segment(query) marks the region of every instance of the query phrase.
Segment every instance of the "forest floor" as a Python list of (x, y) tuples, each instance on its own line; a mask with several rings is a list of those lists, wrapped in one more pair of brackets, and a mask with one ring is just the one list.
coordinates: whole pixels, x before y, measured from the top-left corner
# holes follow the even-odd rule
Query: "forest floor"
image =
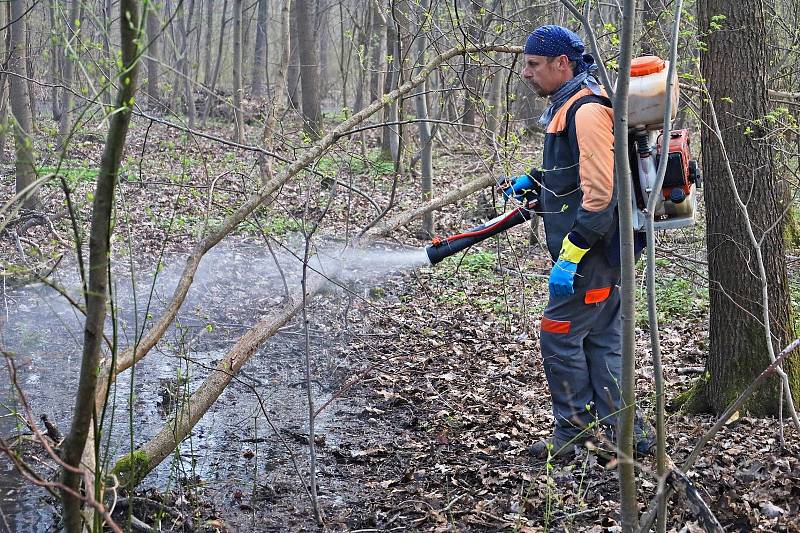
[[(528, 227), (519, 227), (431, 268), (397, 268), (378, 277), (338, 283), (310, 305), (310, 327), (320, 336), (311, 342), (313, 379), (330, 400), (317, 449), (320, 508), (330, 530), (391, 531), (620, 531), (617, 470), (583, 448), (574, 460), (536, 461), (527, 452), (528, 445), (551, 434), (552, 415), (538, 344), (539, 320), (546, 301), (549, 258), (541, 246), (528, 244)], [(124, 261), (131, 254), (139, 269), (152, 268), (158, 257), (185, 254), (206, 224), (215, 225), (258, 185), (255, 155), (139, 122), (132, 129), (120, 180), (113, 247), (115, 260)], [(286, 458), (290, 449), (307, 481), (308, 430), (298, 422), (287, 450), (281, 448), (287, 428), (230, 436), (228, 459), (248, 474), (220, 486), (198, 476), (182, 478), (180, 488), (165, 489), (158, 478), (145, 480), (138, 495), (177, 511), (185, 518), (172, 529), (261, 531), (314, 530), (315, 526), (307, 491)], [(737, 414), (706, 447), (689, 476), (727, 531), (800, 531), (800, 435), (786, 423), (783, 447), (777, 420)], [(701, 227), (660, 237), (657, 288), (668, 405), (700, 376), (708, 348), (708, 292), (703, 263)], [(330, 194), (311, 173), (285, 185), (272, 208), (262, 208), (237, 231), (235, 242), (260, 243), (267, 235), (295, 251), (309, 222), (325, 213), (318, 235), (334, 243), (352, 239), (376, 214), (375, 206), (340, 186), (329, 211), (324, 209)], [(377, 139), (367, 135), (363, 147), (356, 143), (329, 152), (315, 168), (361, 190), (383, 209), (391, 198), (393, 165), (378, 159)], [(82, 233), (87, 230), (102, 139), (88, 133), (79, 136), (61, 171), (68, 183)], [(474, 138), (461, 138), (438, 150), (434, 165), (441, 190), (487, 172), (504, 173)], [(23, 247), (43, 263), (65, 249), (73, 234), (60, 185), (55, 179), (42, 189), (43, 212), (55, 214), (56, 240), (45, 225), (28, 229)], [(642, 412), (653, 419), (654, 391), (644, 293), (639, 290), (636, 319), (637, 395)], [(667, 417), (667, 450), (678, 466), (713, 422), (715, 417), (673, 411)], [(482, 193), (436, 213), (437, 232), (443, 235), (470, 227), (491, 216)], [(695, 518), (681, 499), (673, 498), (669, 508), (668, 531), (700, 531)], [(639, 503), (645, 508), (656, 490), (655, 463), (646, 457), (637, 466)], [(398, 182), (394, 213), (419, 203), (416, 179), (406, 175)], [(393, 245), (419, 247), (424, 245), (418, 220), (391, 235)], [(242, 299), (228, 321), (250, 323), (261, 317), (260, 307)], [(15, 243), (5, 235), (0, 244), (7, 271), (20, 262)], [(6, 199), (13, 193), (13, 165), (2, 166), (2, 189)], [(257, 390), (237, 389), (236, 395), (270, 394), (270, 381), (260, 380)], [(537, 159), (534, 150), (519, 150), (517, 164), (524, 169)], [(283, 156), (304, 148), (300, 134), (296, 146), (283, 146)], [(59, 162), (43, 159), (42, 171), (52, 171)], [(48, 153), (46, 131), (39, 138), (41, 153)], [(533, 149), (536, 138), (522, 140)], [(302, 367), (300, 358), (285, 364)], [(6, 276), (10, 283), (26, 276)], [(298, 319), (291, 328), (304, 331)]]

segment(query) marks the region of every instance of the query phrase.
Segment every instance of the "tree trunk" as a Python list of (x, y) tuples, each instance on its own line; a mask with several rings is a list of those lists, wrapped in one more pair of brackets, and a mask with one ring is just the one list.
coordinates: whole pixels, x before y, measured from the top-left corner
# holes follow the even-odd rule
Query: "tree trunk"
[[(24, 34), (26, 26), (25, 20), (26, 2), (20, 1), (10, 2), (11, 6), (10, 18), (12, 22), (10, 29), (9, 71), (11, 72), (10, 81), (10, 96), (14, 125), (16, 190), (18, 194), (32, 185), (36, 178), (34, 165), (35, 159), (31, 134), (33, 129), (25, 62), (26, 43)], [(34, 190), (28, 190), (22, 205), (30, 210), (39, 207), (38, 192)]]
[[(102, 37), (104, 57), (111, 58), (111, 46), (110, 39), (112, 23), (112, 0), (104, 0), (103, 9), (103, 32)], [(101, 68), (103, 77), (102, 84), (106, 87), (103, 91), (103, 101), (107, 106), (111, 106), (114, 99), (111, 82), (111, 66), (105, 66)]]
[(191, 1), (188, 16), (184, 15), (184, 2), (179, 3), (176, 16), (179, 36), (178, 57), (178, 70), (180, 74), (180, 80), (183, 91), (183, 95), (184, 105), (187, 116), (189, 129), (194, 129), (196, 122), (196, 108), (192, 88), (189, 65), (190, 50), (189, 29), (194, 12), (195, 2)]
[[(24, 75), (28, 86), (27, 91), (29, 102), (29, 106), (31, 113), (31, 132), (39, 131), (36, 123), (37, 117), (37, 113), (35, 89), (36, 85), (34, 84), (35, 76), (35, 71), (33, 59), (33, 53), (31, 39), (32, 32), (29, 18), (31, 14), (29, 11), (24, 18), (25, 30), (23, 50), (24, 64)], [(26, 10), (28, 2), (25, 0), (19, 0), (21, 3), (26, 4)]]
[[(60, 121), (61, 111), (59, 96), (59, 89), (58, 85), (63, 83), (60, 77), (60, 61), (63, 54), (63, 49), (61, 45), (62, 33), (59, 28), (60, 17), (56, 13), (56, 0), (50, 0), (48, 7), (49, 20), (51, 31), (50, 41), (51, 47), (51, 55), (50, 62), (52, 87), (51, 88), (51, 107), (53, 119), (56, 123)], [(1, 57), (6, 57), (4, 52)]]
[[(465, 125), (462, 128), (466, 131), (474, 131), (474, 126), (476, 122), (476, 111), (477, 103), (482, 99), (481, 88), (482, 83), (480, 74), (482, 69), (479, 64), (479, 59), (476, 63), (470, 56), (464, 56), (464, 108), (462, 121)], [(475, 44), (481, 40), (483, 18), (482, 14), (483, 6), (483, 1), (471, 1), (472, 10), (468, 32), (471, 41)]]
[(297, 0), (293, 3), (296, 7), (298, 38), (298, 44), (300, 60), (300, 78), (302, 90), (302, 111), (305, 124), (304, 129), (313, 139), (320, 136), (321, 120), (320, 86), (318, 56), (317, 51), (318, 42), (315, 37), (314, 28), (314, 13), (311, 0)]
[[(420, 159), (421, 167), (421, 199), (423, 203), (429, 201), (432, 197), (433, 188), (432, 177), (432, 150), (431, 127), (429, 122), (421, 122), (418, 124), (421, 155)], [(426, 15), (430, 8), (430, 0), (422, 0), (420, 7), (423, 13), (416, 19), (420, 21), (417, 33), (417, 71), (425, 62), (425, 52), (428, 46), (427, 34), (422, 26), (422, 21), (426, 20)], [(417, 118), (426, 121), (429, 117), (426, 94), (428, 85), (427, 81), (420, 87), (419, 94), (415, 97)], [(433, 236), (433, 228), (434, 224), (433, 212), (429, 211), (423, 215), (422, 230), (429, 238)]]
[(146, 10), (146, 26), (148, 47), (145, 52), (146, 56), (147, 78), (147, 90), (148, 100), (151, 108), (159, 104), (159, 71), (158, 64), (160, 56), (159, 50), (160, 34), (161, 26), (158, 19), (158, 8), (155, 2), (147, 2), (145, 6)]
[(233, 90), (234, 122), (237, 143), (242, 143), (244, 135), (244, 129), (242, 109), (242, 22), (242, 0), (234, 0), (233, 5)]
[[(276, 125), (279, 105), (282, 100), (279, 96), (286, 87), (287, 76), (290, 54), (290, 20), (291, 0), (284, 0), (281, 7), (280, 16), (281, 27), (280, 31), (282, 47), (277, 70), (272, 102), (265, 111), (266, 117), (262, 134), (262, 143), (265, 149), (272, 150), (276, 143)], [(258, 157), (258, 162), (262, 183), (267, 183), (272, 177), (272, 159), (261, 152)]]
[[(205, 0), (206, 14), (205, 13), (204, 34), (205, 37), (204, 42), (203, 79), (203, 85), (208, 88), (210, 83), (212, 72), (211, 73), (212, 65), (211, 61), (212, 55), (213, 33), (214, 12), (215, 0)], [(224, 12), (223, 14), (223, 21), (224, 19)]]
[[(392, 18), (390, 8), (390, 15), (386, 21), (387, 63), (387, 71), (384, 81), (384, 93), (390, 92), (398, 85), (399, 77), (401, 47), (398, 42), (397, 22)], [(384, 109), (384, 121), (391, 124), (382, 128), (381, 159), (396, 160), (399, 153), (399, 138), (397, 132), (398, 125), (390, 123), (397, 123), (398, 111), (398, 102), (389, 102)], [(394, 4), (396, 0), (390, 0), (390, 5)]]
[(296, 0), (291, 2), (290, 21), (290, 60), (287, 73), (287, 106), (293, 109), (299, 110), (300, 106), (299, 102), (300, 98), (300, 72), (299, 35), (297, 27), (297, 6)]
[(78, 34), (80, 27), (80, 23), (79, 19), (82, 0), (71, 0), (66, 40), (70, 43), (67, 49), (69, 52), (64, 65), (62, 97), (62, 111), (59, 123), (59, 143), (61, 150), (65, 149), (72, 126), (72, 118), (74, 71), (74, 62), (78, 60), (77, 52), (74, 47), (78, 45)]
[(258, 0), (258, 15), (256, 29), (256, 36), (254, 54), (252, 77), (252, 97), (258, 99), (263, 98), (264, 94), (264, 82), (266, 71), (266, 62), (267, 56), (266, 52), (267, 42), (267, 24), (268, 4), (267, 0)]
[[(757, 239), (761, 239), (769, 297), (769, 312), (774, 346), (777, 352), (795, 336), (790, 311), (782, 217), (771, 148), (761, 138), (765, 132), (755, 121), (762, 119), (769, 110), (766, 72), (770, 59), (762, 2), (755, 0), (728, 2), (721, 0), (701, 0), (698, 6), (707, 49), (701, 56), (701, 74), (707, 82), (710, 100), (716, 107), (724, 147), (710, 129), (702, 130), (702, 153), (707, 186), (705, 190), (710, 297), (710, 346), (706, 367), (709, 376), (703, 390), (709, 407), (718, 414), (750, 384), (770, 362), (762, 317), (762, 289), (759, 271), (743, 217), (727, 178), (725, 158), (729, 158), (738, 189), (744, 197)], [(754, 394), (744, 407), (755, 415), (777, 414), (780, 404), (778, 379), (773, 377)], [(800, 399), (800, 361), (795, 356), (785, 364), (796, 402)], [(716, 15), (725, 15), (721, 30), (710, 29), (710, 21)], [(703, 106), (702, 121), (711, 125), (711, 115), (708, 106)], [(753, 134), (744, 133), (749, 127)]]
[[(223, 52), (225, 41), (224, 36), (227, 23), (225, 17), (227, 9), (228, 0), (224, 0), (221, 18), (220, 36), (218, 46), (216, 59), (214, 69), (208, 86), (209, 92), (214, 93), (221, 66)], [(214, 94), (208, 94), (205, 103), (202, 119), (202, 123), (205, 125), (210, 109), (212, 103), (215, 99)]]
[(316, 42), (317, 59), (316, 64), (316, 68), (318, 80), (318, 90), (320, 103), (328, 95), (331, 83), (330, 82), (328, 69), (330, 50), (333, 44), (333, 40), (331, 34), (328, 22), (324, 17), (327, 6), (325, 0), (314, 0), (314, 33), (317, 37)]
[(383, 80), (382, 78), (383, 74), (381, 66), (381, 62), (386, 48), (384, 41), (385, 32), (384, 29), (386, 22), (382, 16), (380, 10), (378, 2), (369, 2), (371, 15), (371, 28), (368, 47), (369, 51), (369, 70), (370, 74), (369, 89), (369, 97), (370, 101), (374, 101), (379, 98)]
[[(130, 103), (133, 99), (137, 86), (139, 27), (139, 8), (135, 0), (120, 0), (121, 21), (120, 26), (121, 60), (124, 70), (120, 73), (119, 90), (115, 106), (118, 111), (112, 116), (98, 175), (94, 201), (89, 246), (89, 289), (86, 298), (86, 316), (81, 370), (71, 428), (63, 446), (62, 457), (66, 465), (78, 469), (95, 411), (95, 397), (108, 294), (109, 248), (115, 188), (131, 114)], [(62, 494), (65, 529), (71, 533), (82, 532), (81, 499), (64, 490)], [(79, 492), (80, 476), (70, 469), (63, 469), (63, 484), (74, 492)]]
[(291, 0), (283, 0), (280, 13), (281, 31), (281, 41), (283, 44), (275, 80), (274, 99), (273, 107), (278, 106), (278, 95), (285, 91), (288, 95), (287, 78), (291, 57), (291, 49), (294, 44), (290, 41), (293, 37), (290, 28), (290, 24)]
[(620, 510), (623, 533), (633, 533), (637, 524), (637, 499), (634, 462), (634, 431), (636, 400), (635, 393), (635, 311), (636, 277), (633, 230), (631, 169), (628, 157), (628, 99), (635, 19), (635, 0), (625, 0), (621, 3), (622, 11), (622, 28), (620, 34), (619, 75), (613, 101), (614, 121), (614, 167), (619, 193), (618, 203), (621, 270), (620, 286), (621, 344), (622, 360), (621, 364), (620, 405), (616, 428), (617, 434), (616, 445), (619, 450), (619, 467)]
[(364, 51), (364, 56), (359, 55), (359, 63), (360, 65), (356, 90), (355, 100), (353, 108), (355, 112), (359, 110), (364, 106), (364, 96), (366, 87), (368, 71), (367, 57), (366, 54), (370, 47), (372, 36), (372, 9), (365, 9), (363, 20), (361, 27), (360, 38), (359, 43)]

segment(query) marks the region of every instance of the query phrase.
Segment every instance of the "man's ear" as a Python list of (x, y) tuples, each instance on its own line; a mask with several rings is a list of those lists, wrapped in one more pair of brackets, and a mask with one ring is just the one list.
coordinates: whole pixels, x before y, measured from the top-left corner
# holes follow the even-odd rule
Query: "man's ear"
[(562, 55), (558, 57), (558, 64), (559, 70), (563, 71), (569, 69), (570, 69), (570, 61), (567, 55)]

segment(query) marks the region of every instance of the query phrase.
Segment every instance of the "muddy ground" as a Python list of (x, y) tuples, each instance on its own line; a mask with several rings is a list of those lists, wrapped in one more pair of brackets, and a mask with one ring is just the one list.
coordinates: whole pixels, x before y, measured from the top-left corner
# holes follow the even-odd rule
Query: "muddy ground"
[[(538, 322), (545, 302), (549, 259), (540, 245), (529, 244), (528, 228), (519, 227), (430, 269), (396, 263), (334, 281), (309, 307), (312, 389), (317, 407), (330, 401), (318, 417), (317, 472), (320, 507), (327, 529), (359, 531), (409, 530), (428, 531), (619, 531), (617, 470), (584, 450), (573, 462), (536, 462), (526, 452), (527, 446), (551, 432), (552, 418), (538, 345)], [(165, 530), (285, 531), (317, 529), (301, 476), (308, 481), (308, 439), (305, 367), (305, 328), (296, 319), (257, 353), (172, 459), (167, 460), (137, 489), (136, 514), (150, 525), (161, 511)], [(331, 193), (310, 173), (285, 186), (271, 210), (263, 209), (207, 259), (178, 325), (136, 371), (131, 426), (127, 396), (131, 377), (121, 378), (115, 402), (119, 415), (111, 433), (111, 457), (141, 444), (170, 419), (170, 405), (196, 388), (211, 366), (251, 324), (282, 302), (283, 281), (265, 244), (269, 241), (292, 287), (300, 282), (291, 255), (301, 250), (303, 230), (325, 213), (316, 238), (334, 247), (352, 239), (378, 212), (371, 203), (339, 186), (330, 210), (324, 210)], [(163, 274), (151, 309), (133, 308), (130, 282), (120, 284), (121, 320), (130, 343), (133, 327), (163, 307), (186, 253), (206, 225), (216, 223), (258, 185), (255, 156), (161, 127), (137, 123), (133, 127), (119, 188), (114, 247), (118, 278), (145, 286), (156, 270)], [(755, 419), (742, 412), (706, 448), (689, 475), (727, 531), (794, 531), (800, 529), (800, 447), (796, 431), (786, 424), (783, 447), (776, 419)], [(5, 276), (3, 349), (13, 353), (35, 416), (46, 414), (64, 431), (69, 427), (72, 391), (78, 378), (80, 318), (73, 312), (66, 324), (30, 326), (54, 308), (69, 316), (69, 306), (22, 270)], [(703, 270), (702, 227), (662, 235), (659, 244), (659, 300), (668, 402), (687, 389), (702, 369), (707, 346), (707, 284)], [(392, 166), (378, 159), (377, 138), (367, 136), (364, 146), (354, 144), (330, 152), (316, 168), (365, 193), (382, 209), (392, 195)], [(40, 491), (24, 484), (3, 466), (0, 529), (50, 531), (57, 527), (57, 507)], [(29, 265), (52, 265), (51, 256), (66, 251), (72, 233), (59, 183), (44, 187), (42, 212), (53, 214), (55, 234), (45, 226), (30, 227), (23, 243)], [(502, 173), (478, 138), (460, 138), (436, 155), (437, 184), (459, 183), (485, 172)], [(94, 174), (100, 155), (99, 138), (80, 135), (64, 171), (82, 230), (87, 228)], [(714, 421), (712, 416), (671, 412), (667, 420), (668, 450), (677, 465)], [(637, 314), (637, 392), (642, 410), (652, 417), (653, 390), (646, 311), (640, 302)], [(437, 232), (445, 234), (477, 224), (492, 214), (476, 195), (437, 214)], [(418, 221), (392, 234), (383, 249), (422, 247)], [(680, 499), (672, 499), (669, 530), (698, 531), (695, 519)], [(654, 463), (645, 457), (638, 470), (639, 500), (644, 507), (655, 492)], [(403, 176), (396, 191), (397, 211), (418, 203), (414, 176)], [(67, 254), (53, 274), (67, 286), (77, 286), (73, 254)], [(12, 238), (6, 234), (0, 244), (7, 271), (22, 262)], [(525, 168), (537, 157), (533, 150), (518, 150), (508, 165)], [(2, 437), (24, 436), (27, 430), (3, 418)], [(283, 156), (303, 148), (301, 137), (289, 131)], [(4, 196), (11, 195), (13, 166), (2, 166)], [(24, 437), (18, 444), (29, 460), (43, 454)], [(10, 385), (2, 390), (5, 414), (15, 406)], [(389, 252), (361, 253), (364, 263)], [(45, 462), (36, 466), (45, 475), (55, 474)], [(42, 168), (54, 168), (58, 161), (44, 157)], [(49, 154), (46, 135), (41, 136), (41, 153)], [(525, 139), (523, 146), (536, 146), (537, 139)]]

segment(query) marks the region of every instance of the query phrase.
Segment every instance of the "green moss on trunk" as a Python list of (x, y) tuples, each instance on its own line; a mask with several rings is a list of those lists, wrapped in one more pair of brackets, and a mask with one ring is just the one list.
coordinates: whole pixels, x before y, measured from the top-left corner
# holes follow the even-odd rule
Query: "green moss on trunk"
[(136, 450), (131, 454), (125, 455), (119, 459), (112, 470), (112, 474), (116, 476), (122, 488), (129, 490), (137, 486), (143, 479), (149, 471), (149, 459), (146, 453), (140, 450)]
[(684, 392), (676, 396), (669, 405), (670, 409), (674, 411), (680, 410), (690, 413), (708, 413), (710, 410), (710, 405), (707, 398), (706, 389), (709, 377), (708, 371), (700, 376), (690, 388)]

